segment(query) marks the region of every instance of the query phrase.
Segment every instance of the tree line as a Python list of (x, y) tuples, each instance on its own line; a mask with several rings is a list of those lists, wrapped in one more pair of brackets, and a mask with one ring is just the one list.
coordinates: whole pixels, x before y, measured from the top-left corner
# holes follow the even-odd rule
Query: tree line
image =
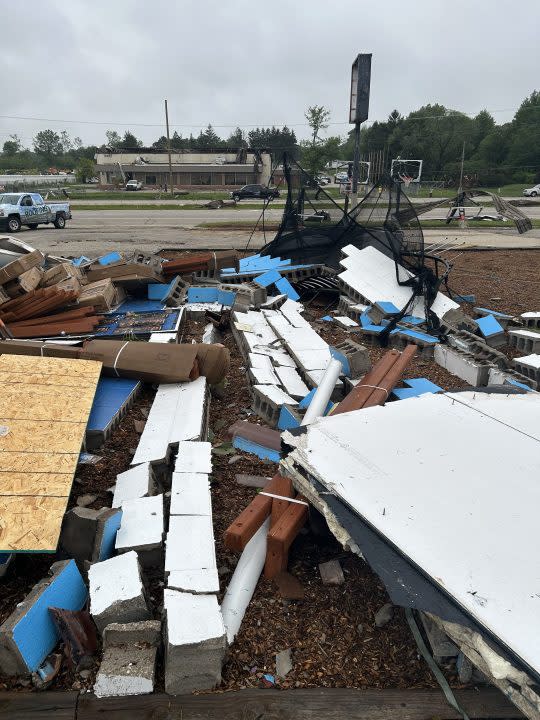
[[(366, 123), (361, 131), (360, 140), (361, 155), (365, 160), (376, 153), (383, 153), (388, 160), (399, 157), (424, 160), (423, 178), (454, 184), (459, 177), (462, 151), (465, 157), (464, 172), (472, 185), (494, 186), (512, 182), (540, 182), (540, 92), (535, 91), (523, 101), (510, 122), (498, 125), (487, 109), (472, 117), (439, 104), (425, 105), (405, 116), (395, 109), (384, 122)], [(293, 129), (286, 127), (255, 128), (247, 132), (238, 127), (223, 139), (210, 124), (198, 134), (185, 137), (175, 131), (171, 138), (172, 150), (235, 148), (266, 148), (277, 163), (285, 150), (314, 174), (321, 173), (330, 160), (351, 161), (354, 153), (354, 131), (349, 132), (347, 136), (322, 136), (330, 122), (330, 111), (323, 106), (312, 106), (304, 113), (310, 129), (310, 139), (299, 142)], [(12, 135), (4, 142), (0, 159), (0, 170), (4, 172), (45, 171), (52, 167), (64, 170), (84, 169), (84, 179), (93, 174), (93, 157), (98, 150), (143, 148), (143, 142), (127, 129), (122, 135), (115, 130), (108, 130), (103, 145), (84, 145), (79, 137), (72, 138), (67, 132), (45, 129), (35, 134), (31, 149), (25, 148), (17, 135)], [(161, 136), (150, 147), (166, 150), (168, 138)]]

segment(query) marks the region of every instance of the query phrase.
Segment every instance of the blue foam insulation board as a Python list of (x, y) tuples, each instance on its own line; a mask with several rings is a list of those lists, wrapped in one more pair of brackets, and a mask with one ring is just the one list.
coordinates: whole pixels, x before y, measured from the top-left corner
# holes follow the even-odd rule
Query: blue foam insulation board
[(335, 319), (331, 316), (327, 315), (321, 318), (322, 321), (329, 322), (331, 322)]
[(396, 315), (400, 313), (400, 310), (392, 302), (386, 301), (376, 301), (374, 304), (383, 312), (387, 315)]
[(78, 267), (85, 264), (90, 262), (90, 259), (85, 256), (81, 256), (77, 258), (76, 258), (71, 261), (74, 266)]
[(474, 310), (479, 313), (487, 315), (491, 315), (497, 318), (506, 320), (510, 320), (514, 317), (509, 314), (480, 307), (475, 307)]
[(66, 566), (36, 600), (13, 629), (12, 636), (22, 658), (30, 672), (35, 671), (59, 641), (59, 635), (47, 608), (52, 607), (75, 611), (81, 610), (87, 601), (87, 589), (74, 560), (70, 560)]
[(280, 453), (275, 450), (238, 436), (234, 436), (232, 443), (234, 447), (240, 450), (254, 454), (262, 460), (267, 459), (277, 463), (280, 461), (281, 457)]
[(463, 302), (473, 303), (476, 302), (476, 296), (473, 294), (458, 294), (453, 296), (453, 300), (458, 303)]
[(342, 366), (343, 372), (347, 377), (350, 377), (351, 372), (349, 363), (346, 356), (342, 353), (337, 350), (336, 348), (329, 346), (330, 353), (332, 357), (340, 362)]
[[(308, 408), (315, 393), (318, 388), (313, 388), (298, 404), (298, 409), (304, 410)], [(333, 402), (329, 401), (324, 411), (323, 415), (327, 415), (333, 407)]]
[(98, 555), (98, 561), (102, 561), (111, 558), (115, 552), (116, 535), (121, 523), (122, 514), (122, 510), (118, 509), (118, 511), (106, 519), (101, 540), (101, 544)]
[(99, 379), (89, 419), (87, 425), (87, 432), (104, 432), (131, 397), (140, 384), (137, 380), (122, 378), (103, 377)]
[(493, 315), (488, 315), (483, 317), (475, 319), (482, 335), (487, 338), (497, 334), (505, 333), (503, 328)]
[(280, 410), (280, 413), (277, 425), (278, 429), (283, 431), (299, 427), (300, 424), (298, 420), (289, 409), (287, 406), (283, 405)]
[(147, 294), (148, 300), (163, 301), (172, 288), (176, 281), (176, 276), (168, 284), (154, 283), (149, 283), (147, 286)]
[(532, 393), (533, 389), (525, 384), (518, 381), (514, 379), (509, 378), (508, 377), (504, 383), (509, 384), (526, 390)]
[(140, 313), (161, 311), (165, 309), (165, 305), (161, 301), (145, 299), (133, 299), (129, 298), (122, 302), (115, 310), (108, 314)]
[(206, 303), (217, 302), (218, 294), (218, 287), (196, 287), (192, 287), (188, 288), (187, 301), (190, 303)]
[(425, 323), (425, 320), (421, 318), (415, 316), (409, 315), (405, 315), (402, 319), (401, 321), (413, 325), (421, 325)]
[(115, 262), (122, 261), (122, 256), (117, 252), (112, 252), (103, 256), (99, 257), (97, 261), (100, 265), (105, 266)]
[(262, 287), (267, 287), (278, 282), (281, 278), (280, 274), (276, 269), (271, 269), (260, 275), (254, 278), (253, 281)]
[(283, 277), (275, 283), (276, 287), (281, 294), (286, 294), (290, 300), (296, 301), (300, 299), (300, 295), (296, 292), (290, 283), (287, 279)]
[(391, 394), (395, 395), (398, 399), (407, 399), (413, 397), (417, 397), (423, 394), (430, 393), (434, 393), (443, 392), (442, 388), (425, 378), (414, 378), (412, 379), (407, 379), (403, 381), (409, 387), (405, 388), (398, 388), (393, 390)]
[(428, 344), (435, 344), (439, 342), (439, 340), (431, 335), (407, 328), (399, 326), (390, 332), (393, 334), (399, 333), (402, 335), (420, 340)]
[(236, 297), (236, 292), (223, 290), (219, 289), (217, 296), (217, 302), (225, 306), (232, 307), (234, 304)]

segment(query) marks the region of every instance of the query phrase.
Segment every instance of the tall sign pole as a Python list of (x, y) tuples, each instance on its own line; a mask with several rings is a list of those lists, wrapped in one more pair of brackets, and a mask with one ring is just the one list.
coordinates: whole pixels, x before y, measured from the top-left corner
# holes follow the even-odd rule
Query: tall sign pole
[(171, 196), (174, 196), (173, 185), (173, 178), (172, 167), (171, 152), (170, 133), (169, 129), (168, 106), (167, 99), (165, 99), (165, 112), (166, 126), (167, 142), (168, 154), (169, 176), (169, 183)]
[(354, 156), (352, 172), (352, 207), (354, 208), (358, 201), (358, 190), (360, 155), (360, 124), (368, 119), (369, 107), (371, 68), (371, 62), (372, 54), (363, 53), (358, 55), (352, 65), (349, 122), (355, 126), (355, 137)]

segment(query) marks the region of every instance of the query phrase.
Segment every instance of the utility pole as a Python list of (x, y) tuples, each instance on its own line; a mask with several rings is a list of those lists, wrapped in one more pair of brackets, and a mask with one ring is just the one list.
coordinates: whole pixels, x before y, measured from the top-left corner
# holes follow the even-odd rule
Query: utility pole
[(350, 109), (349, 122), (355, 125), (355, 141), (352, 180), (352, 194), (351, 201), (352, 209), (357, 205), (358, 199), (358, 188), (360, 153), (360, 124), (368, 118), (370, 89), (371, 67), (371, 62), (372, 54), (359, 54), (356, 58), (352, 65), (351, 78)]
[(168, 153), (169, 175), (169, 183), (171, 196), (175, 195), (174, 194), (173, 189), (173, 177), (172, 168), (171, 151), (170, 134), (169, 127), (168, 108), (167, 99), (165, 99), (165, 109), (166, 129), (167, 141)]
[(461, 160), (460, 179), (458, 194), (461, 195), (463, 191), (463, 179), (464, 165), (465, 145), (465, 141), (463, 141), (462, 152)]

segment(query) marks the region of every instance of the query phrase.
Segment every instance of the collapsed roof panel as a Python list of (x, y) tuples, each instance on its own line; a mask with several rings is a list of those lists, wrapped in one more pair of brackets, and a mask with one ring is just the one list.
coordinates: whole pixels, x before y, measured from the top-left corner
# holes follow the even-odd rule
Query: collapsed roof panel
[(538, 419), (540, 396), (534, 394), (506, 396), (468, 393), (432, 395), (319, 420), (296, 437), (286, 436), (296, 446), (284, 464), (283, 471), (311, 476), (337, 497), (391, 547), (422, 573), (433, 585), (538, 678), (540, 674), (540, 649), (538, 645), (540, 582), (536, 555), (537, 513), (540, 489), (536, 480), (540, 472)]

